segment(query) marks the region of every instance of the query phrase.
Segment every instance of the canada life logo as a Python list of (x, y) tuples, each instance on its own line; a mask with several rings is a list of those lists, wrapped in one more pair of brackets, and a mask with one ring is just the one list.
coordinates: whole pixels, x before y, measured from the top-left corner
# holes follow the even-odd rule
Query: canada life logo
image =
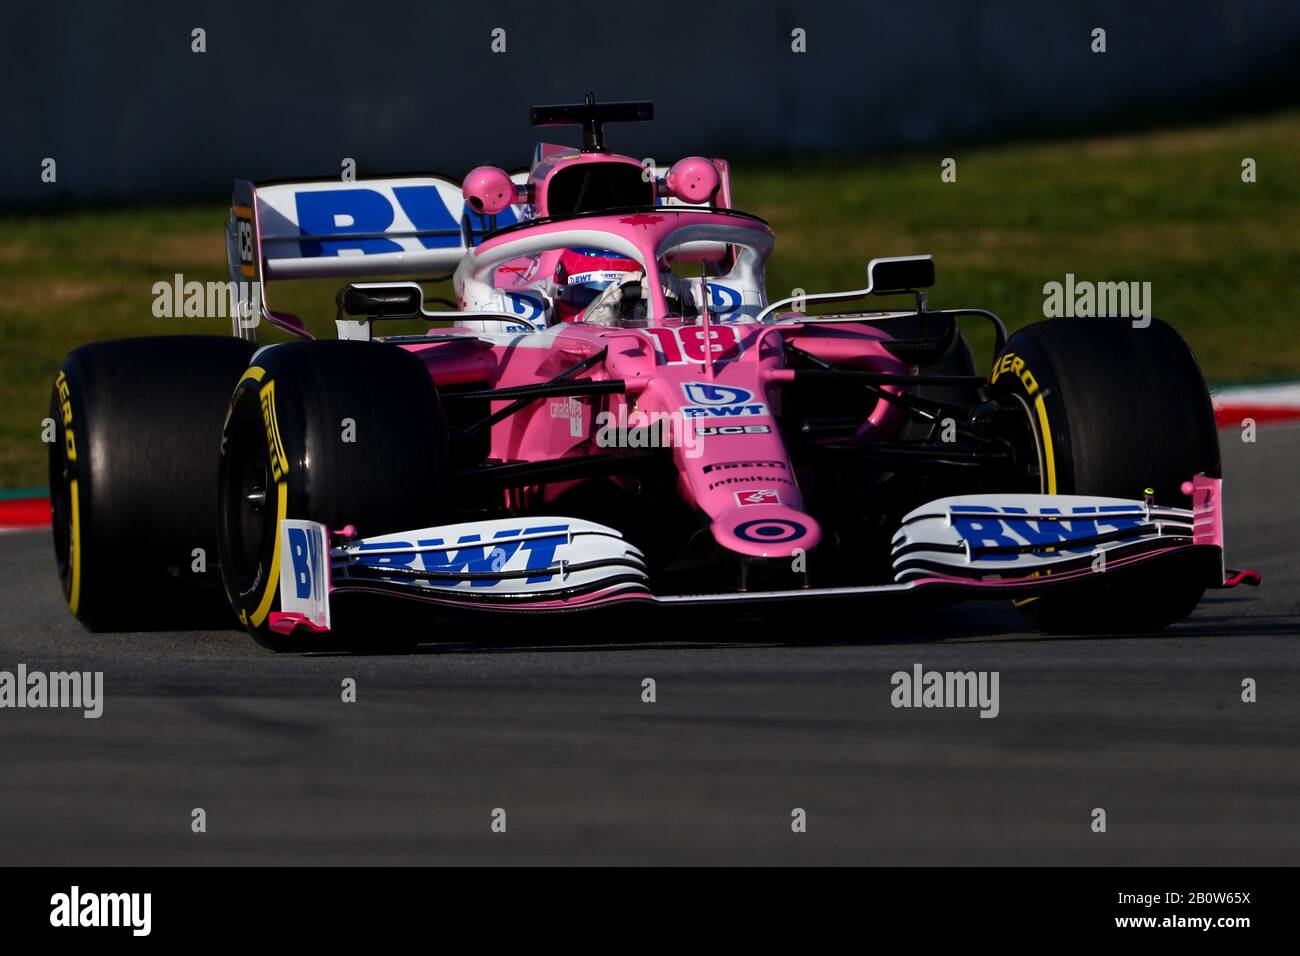
[(688, 404), (682, 408), (685, 415), (692, 418), (710, 418), (760, 416), (769, 414), (765, 404), (756, 400), (752, 392), (742, 388), (708, 383), (689, 382), (681, 384)]

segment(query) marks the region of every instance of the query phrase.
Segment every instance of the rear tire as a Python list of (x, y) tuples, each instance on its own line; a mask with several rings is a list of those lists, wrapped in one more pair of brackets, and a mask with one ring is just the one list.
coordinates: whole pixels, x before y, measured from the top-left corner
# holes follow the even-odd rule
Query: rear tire
[(279, 344), (261, 351), (234, 391), (222, 440), (218, 500), (219, 553), (226, 591), (241, 622), (259, 643), (274, 650), (313, 650), (344, 645), (386, 649), (418, 641), (418, 635), (384, 630), (376, 618), (337, 627), (329, 637), (298, 632), (286, 636), (270, 629), (270, 614), (280, 610), (278, 520), (282, 517), (321, 522), (334, 532), (351, 523), (362, 537), (434, 525), (446, 507), (442, 495), (446, 464), (446, 429), (436, 387), (423, 363), (415, 355), (391, 345), (348, 341), (315, 341)]
[[(1038, 448), (1041, 490), (1045, 493), (1080, 494), (1141, 499), (1149, 487), (1157, 503), (1181, 507), (1189, 506), (1180, 486), (1199, 472), (1215, 478), (1221, 475), (1217, 432), (1208, 389), (1190, 348), (1174, 328), (1155, 318), (1147, 328), (1134, 328), (1129, 319), (1059, 318), (1033, 324), (1016, 331), (994, 363), (990, 391), (995, 398), (1019, 400), (1028, 411)], [(1033, 626), (1051, 633), (1111, 633), (1151, 631), (1182, 620), (1197, 606), (1209, 576), (1181, 561), (1161, 570), (1111, 580), (1102, 575), (1092, 586), (1066, 594), (1042, 596), (1018, 606), (1022, 614)]]
[(218, 573), (215, 510), (218, 447), (228, 394), (254, 351), (253, 344), (232, 337), (166, 336), (111, 341), (84, 346), (68, 354), (55, 378), (50, 415), (56, 423), (56, 441), (50, 446), (50, 485), (56, 558), (66, 600), (72, 613), (91, 631), (229, 627), (235, 623), (223, 594)]

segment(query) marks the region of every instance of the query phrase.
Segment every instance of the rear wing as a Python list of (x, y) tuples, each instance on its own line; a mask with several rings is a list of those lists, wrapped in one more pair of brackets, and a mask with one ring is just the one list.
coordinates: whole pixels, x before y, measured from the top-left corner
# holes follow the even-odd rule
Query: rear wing
[(265, 320), (301, 336), (306, 334), (300, 318), (271, 310), (265, 284), (280, 279), (376, 277), (421, 277), (453, 271), (465, 253), (492, 230), (520, 221), (522, 207), (514, 206), (495, 216), (478, 215), (464, 204), (459, 183), (439, 176), (429, 175), (347, 181), (329, 180), (256, 184), (236, 180), (226, 238), (230, 276), (238, 295), (234, 334), (251, 339), (258, 320)]

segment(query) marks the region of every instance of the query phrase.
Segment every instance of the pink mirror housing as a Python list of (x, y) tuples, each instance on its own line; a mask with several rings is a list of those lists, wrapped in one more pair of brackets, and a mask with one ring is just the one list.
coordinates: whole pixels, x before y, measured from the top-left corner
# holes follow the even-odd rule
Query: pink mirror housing
[(717, 168), (709, 159), (698, 156), (690, 156), (677, 161), (670, 169), (665, 179), (665, 185), (673, 196), (685, 202), (694, 204), (708, 202), (718, 190), (721, 180)]
[(516, 196), (516, 186), (508, 174), (502, 169), (492, 166), (481, 166), (469, 171), (462, 184), (462, 194), (465, 201), (475, 213), (494, 215), (503, 211), (511, 205)]

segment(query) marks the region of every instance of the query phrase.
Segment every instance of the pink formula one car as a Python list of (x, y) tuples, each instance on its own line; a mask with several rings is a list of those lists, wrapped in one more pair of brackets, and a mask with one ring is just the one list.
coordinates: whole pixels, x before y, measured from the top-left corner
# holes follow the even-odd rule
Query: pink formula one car
[[(1011, 599), (1037, 628), (1095, 632), (1148, 630), (1185, 618), (1207, 588), (1257, 580), (1253, 573), (1224, 571), (1218, 442), (1207, 389), (1187, 344), (1160, 320), (1056, 319), (1026, 326), (1012, 336), (990, 311), (927, 307), (935, 270), (928, 255), (872, 260), (864, 289), (770, 301), (763, 271), (775, 238), (763, 219), (733, 209), (727, 163), (694, 156), (663, 170), (604, 148), (603, 123), (651, 118), (650, 103), (586, 104), (534, 108), (535, 125), (581, 124), (582, 149), (541, 144), (526, 174), (480, 166), (460, 186), (438, 176), (236, 185), (228, 239), (232, 278), (241, 292), (231, 338), (173, 337), (105, 342), (73, 351), (56, 378), (52, 413), (61, 430), (50, 461), (56, 550), (70, 609), (92, 629), (196, 625), (215, 603), (269, 647), (313, 649), (341, 639), (360, 647), (429, 637), (428, 622), (459, 615), (667, 613), (671, 608), (718, 609), (734, 617), (826, 602), (913, 607), (969, 598)], [(307, 277), (338, 280), (337, 340), (313, 341), (299, 319), (270, 307), (268, 284)], [(991, 323), (997, 348), (989, 374), (978, 374), (957, 320), (965, 316)], [(454, 269), (455, 311), (427, 311), (421, 279)], [(810, 306), (902, 295), (914, 308), (813, 315)], [(423, 334), (380, 336), (385, 320), (428, 318)], [(267, 323), (300, 339), (256, 348), (254, 333)]]

